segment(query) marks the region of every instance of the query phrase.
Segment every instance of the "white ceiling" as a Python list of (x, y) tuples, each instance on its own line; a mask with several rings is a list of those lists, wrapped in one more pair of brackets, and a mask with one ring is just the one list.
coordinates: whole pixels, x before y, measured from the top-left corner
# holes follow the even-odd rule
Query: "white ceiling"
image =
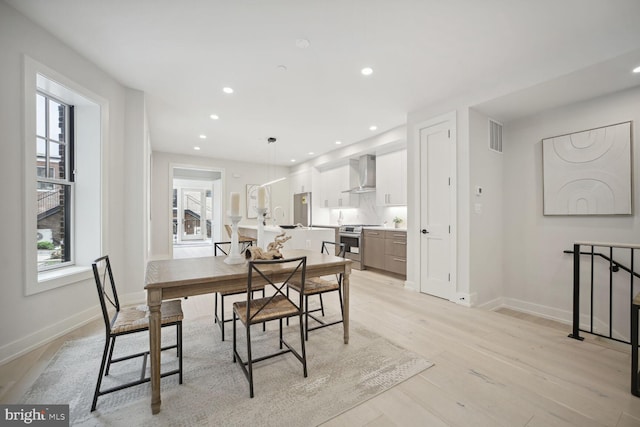
[[(640, 1), (634, 0), (260, 0), (5, 0), (127, 86), (145, 92), (153, 149), (201, 156), (291, 165), (290, 160), (304, 161), (337, 148), (335, 140), (350, 144), (405, 123), (406, 114), (451, 98), (499, 97), (481, 107), (507, 119), (578, 98), (640, 84), (640, 77), (624, 67), (640, 66)], [(304, 50), (296, 46), (296, 39), (307, 39), (311, 45)], [(375, 73), (365, 78), (359, 71), (368, 65)], [(270, 149), (266, 139), (273, 136), (279, 141)], [(236, 91), (230, 96), (221, 91), (225, 85)], [(216, 122), (208, 117), (213, 112), (221, 117)], [(538, 97), (541, 83), (548, 91)], [(377, 131), (368, 130), (375, 123)]]

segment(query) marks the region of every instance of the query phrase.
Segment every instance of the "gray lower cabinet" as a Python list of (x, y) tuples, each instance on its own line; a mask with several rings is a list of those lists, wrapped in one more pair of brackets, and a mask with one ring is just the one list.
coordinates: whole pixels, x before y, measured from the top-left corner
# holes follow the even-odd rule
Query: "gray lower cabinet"
[(385, 270), (398, 274), (406, 276), (406, 232), (394, 231), (385, 231)]
[(397, 274), (406, 276), (406, 231), (374, 230), (364, 229), (364, 235), (363, 253), (365, 267), (373, 268), (386, 271)]

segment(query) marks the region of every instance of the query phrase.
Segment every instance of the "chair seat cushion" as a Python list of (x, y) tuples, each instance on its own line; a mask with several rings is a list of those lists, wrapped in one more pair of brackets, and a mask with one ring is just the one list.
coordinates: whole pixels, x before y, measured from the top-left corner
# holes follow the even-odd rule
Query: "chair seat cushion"
[[(268, 297), (252, 300), (250, 304), (250, 311), (249, 316), (251, 318), (251, 324), (260, 323), (267, 321), (293, 316), (299, 314), (299, 309), (288, 299), (281, 295), (277, 295), (272, 299)], [(247, 324), (247, 301), (233, 302), (233, 309), (243, 324)]]
[[(147, 305), (140, 305), (142, 306), (121, 308), (114, 321), (111, 328), (111, 334), (122, 334), (122, 333), (148, 329), (149, 327), (149, 310)], [(183, 320), (183, 314), (180, 300), (171, 300), (162, 302), (161, 307), (161, 324), (163, 325)]]
[[(306, 280), (304, 291), (304, 295), (310, 295), (333, 291), (339, 290), (339, 284), (335, 281), (326, 280), (318, 277), (315, 278), (310, 278)], [(291, 280), (288, 285), (299, 293), (301, 289), (300, 282), (295, 280)]]

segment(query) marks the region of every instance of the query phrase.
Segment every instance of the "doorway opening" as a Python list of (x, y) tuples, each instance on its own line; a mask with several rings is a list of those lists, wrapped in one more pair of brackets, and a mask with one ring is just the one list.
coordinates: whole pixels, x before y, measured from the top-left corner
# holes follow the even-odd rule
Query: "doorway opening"
[(172, 169), (172, 235), (173, 257), (177, 258), (207, 256), (213, 255), (213, 243), (221, 240), (222, 214), (222, 171), (195, 167), (175, 166)]

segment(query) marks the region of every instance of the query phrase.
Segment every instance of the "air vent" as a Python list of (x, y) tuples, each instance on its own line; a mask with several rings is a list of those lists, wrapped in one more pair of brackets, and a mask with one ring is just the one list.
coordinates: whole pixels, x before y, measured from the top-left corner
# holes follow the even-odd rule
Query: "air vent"
[(490, 119), (489, 122), (489, 146), (490, 150), (497, 152), (502, 153), (502, 135), (503, 127), (501, 124)]

